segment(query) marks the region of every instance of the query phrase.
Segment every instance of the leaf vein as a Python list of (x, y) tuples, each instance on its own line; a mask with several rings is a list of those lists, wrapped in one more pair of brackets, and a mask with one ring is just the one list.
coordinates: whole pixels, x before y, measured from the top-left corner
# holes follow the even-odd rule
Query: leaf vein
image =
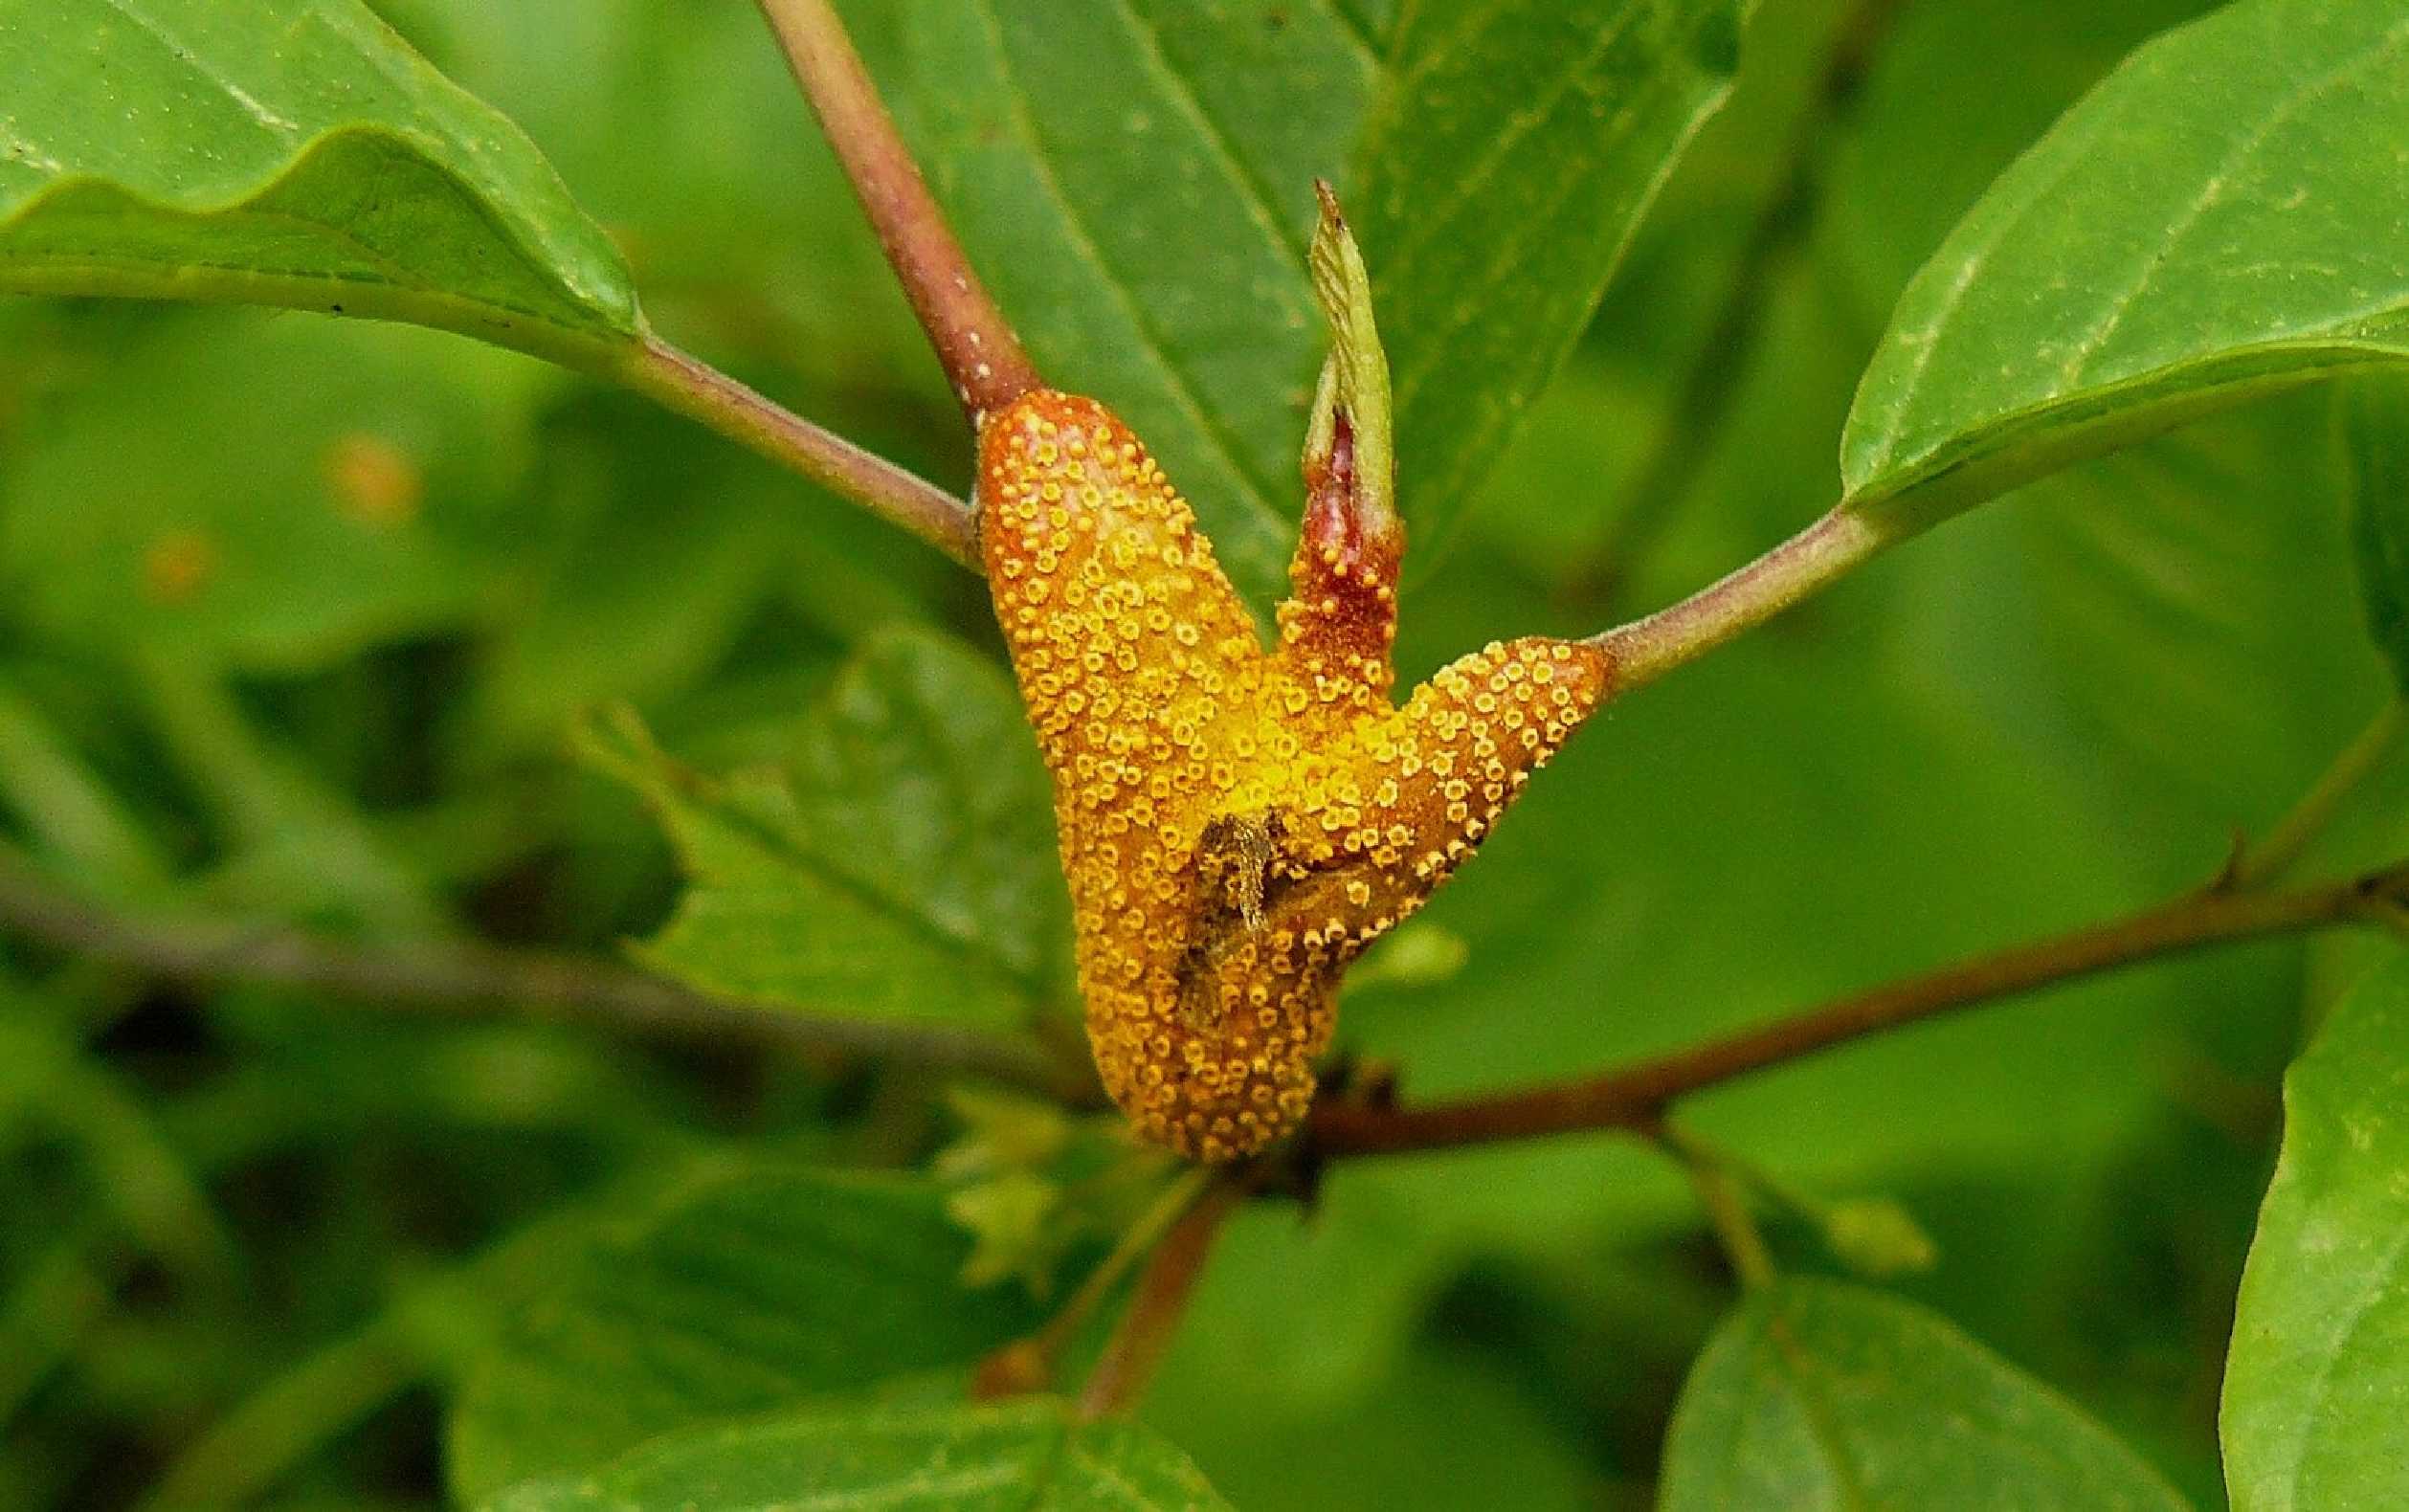
[(1159, 29), (1140, 11), (1135, 0), (1116, 0), (1115, 7), (1152, 69), (1168, 81), (1171, 98), (1193, 121), (1204, 143), (1236, 185), (1248, 215), (1275, 250), (1302, 270), (1305, 264), (1305, 245), (1303, 231), (1285, 224), (1276, 211), (1272, 191), (1243, 161), (1224, 125), (1208, 110), (1192, 78), (1172, 63), (1163, 46)]
[[(1453, 301), (1436, 330), (1439, 338), (1451, 338), (1487, 306), (1483, 296), (1505, 278), (1523, 258), (1525, 252), (1573, 201), (1587, 183), (1580, 174), (1566, 174), (1540, 212), (1514, 226), (1512, 234), (1500, 239), (1498, 252), (1489, 259), (1463, 296)], [(1417, 343), (1415, 360), (1399, 374), (1395, 386), (1395, 407), (1404, 411), (1450, 350), (1448, 341), (1426, 338)], [(1600, 151), (1615, 145), (1639, 120), (1641, 100), (1637, 97), (1627, 100), (1600, 137)]]
[[(1417, 233), (1403, 239), (1393, 255), (1393, 261), (1401, 269), (1433, 241), (1489, 186), (1516, 147), (1528, 136), (1556, 118), (1558, 110), (1573, 94), (1578, 81), (1632, 30), (1639, 14), (1637, 4), (1625, 8), (1617, 23), (1602, 32), (1593, 48), (1565, 69), (1536, 106), (1517, 113), (1492, 140), (1479, 161), (1460, 178), (1444, 206), (1417, 218)], [(1550, 212), (1580, 186), (1581, 175), (1567, 173)], [(1628, 99), (1617, 113), (1617, 125), (1634, 116), (1637, 100)], [(1406, 390), (1400, 387), (1397, 402), (1402, 409)], [(1528, 222), (1516, 230), (1528, 232)]]
[(2178, 247), (2220, 199), (2231, 175), (2261, 151), (2278, 128), (2321, 96), (2355, 78), (2409, 42), (2409, 19), (2398, 23), (2363, 53), (2291, 93), (2233, 148), (2209, 176), (2200, 190), (2144, 260), (2133, 280), (2113, 300), (2105, 315), (2069, 356), (2062, 371), (2067, 387), (2080, 387), (2087, 368)]
[(300, 124), (269, 109), (251, 93), (162, 28), (155, 20), (132, 8), (125, 0), (101, 0), (102, 4), (118, 13), (159, 44), (178, 62), (208, 79), (263, 128), (282, 137), (300, 133)]

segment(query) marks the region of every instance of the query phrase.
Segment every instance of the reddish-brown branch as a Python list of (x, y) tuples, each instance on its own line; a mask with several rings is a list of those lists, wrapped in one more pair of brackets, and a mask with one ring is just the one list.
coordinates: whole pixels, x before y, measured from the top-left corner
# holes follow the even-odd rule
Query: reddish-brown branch
[(1136, 1407), (1169, 1345), (1222, 1223), (1245, 1199), (1249, 1189), (1242, 1180), (1225, 1179), (1216, 1182), (1178, 1221), (1154, 1250), (1127, 1309), (1084, 1386), (1078, 1408), (1088, 1418), (1124, 1414)]
[(1593, 1077), (1489, 1097), (1398, 1109), (1334, 1101), (1317, 1108), (1307, 1128), (1311, 1155), (1322, 1158), (1429, 1149), (1584, 1131), (1651, 1129), (1670, 1102), (1685, 1095), (1967, 1007), (2075, 978), (2231, 942), (2376, 920), (2409, 898), (2409, 864), (2322, 886), (2286, 892), (2206, 891), (2113, 922), (1982, 957), (1939, 971), (1855, 994), (1779, 1021)]
[(743, 384), (657, 338), (636, 348), (613, 371), (633, 389), (693, 418), (926, 540), (960, 563), (978, 569), (974, 518), (970, 504), (922, 478), (791, 412)]
[(1040, 1391), (1050, 1389), (1060, 1356), (1133, 1267), (1146, 1257), (1171, 1229), (1205, 1193), (1216, 1175), (1210, 1167), (1193, 1167), (1166, 1187), (1153, 1205), (1126, 1231), (1112, 1252), (1087, 1276), (1064, 1306), (1037, 1332), (995, 1350), (983, 1360), (973, 1377), (972, 1395), (983, 1400)]
[(1588, 637), (1613, 659), (1617, 694), (1632, 691), (1700, 656), (1836, 582), (1900, 538), (1897, 527), (1885, 527), (1843, 505), (1834, 509), (1787, 541), (1687, 598), (1645, 617)]
[(899, 134), (829, 0), (758, 0), (880, 239), (880, 243), (974, 427), (980, 416), (1042, 385), (1041, 379), (965, 255)]

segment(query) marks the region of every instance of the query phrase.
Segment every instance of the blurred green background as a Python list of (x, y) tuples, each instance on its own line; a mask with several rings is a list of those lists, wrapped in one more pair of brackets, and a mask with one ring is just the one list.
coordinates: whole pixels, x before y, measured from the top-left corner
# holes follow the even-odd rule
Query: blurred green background
[[(777, 758), (865, 638), (924, 626), (995, 656), (982, 586), (920, 545), (639, 400), (448, 336), (295, 315), (16, 300), (0, 303), (0, 827), (89, 897), (140, 913), (187, 906), (401, 943), (464, 936), (604, 952), (659, 926), (677, 892), (671, 855), (636, 795), (571, 757), (577, 716), (626, 700), (679, 756), (712, 771)], [(2231, 834), (2278, 814), (2378, 705), (2383, 684), (2352, 606), (2321, 396), (2270, 403), (2073, 472), (1944, 530), (1597, 722), (1427, 917), (1470, 946), (1461, 973), (1350, 994), (1340, 1042), (1428, 1095), (1565, 1074), (2159, 897), (2214, 872)], [(272, 1465), (274, 1505), (402, 1507), (440, 1503), (443, 1404), (489, 1320), (497, 1245), (703, 1149), (761, 1146), (855, 1165), (917, 1167), (953, 1129), (924, 1081), (750, 1053), (669, 1051), (562, 1027), (429, 1020), (259, 989), (193, 992), (0, 941), (0, 1506), (128, 1506), (172, 1464), (227, 1485)], [(1862, 8), (1812, 0), (1762, 8), (1744, 43), (1739, 87), (1667, 189), (1577, 352), (1454, 526), (1416, 551), (1399, 656), (1409, 679), (1494, 635), (1593, 630), (1686, 591), (1794, 530), (1836, 498), (1840, 421), (1900, 287), (1995, 173), (2137, 40), (2203, 8), (2172, 0), (1907, 0), (1880, 30), (1862, 78), (1831, 95), (1825, 59)], [(1257, 1205), (1218, 1253), (1146, 1412), (1241, 1507), (1644, 1506), (1673, 1392), (1731, 1293), (1685, 1189), (1656, 1155), (1592, 1139), (1366, 1163), (1334, 1172), (1314, 1210)], [(2337, 967), (2281, 944), (2118, 977), (1880, 1041), (1701, 1100), (1696, 1128), (1819, 1190), (1897, 1196), (1936, 1237), (1941, 1262), (1905, 1288), (2088, 1407), (2206, 1504), (2217, 1503), (2214, 1402), (2232, 1294), (2276, 1135), (2278, 1076)], [(956, 489), (970, 459), (953, 407), (752, 7), (742, 0), (378, 0), (376, 7), (453, 77), (524, 126), (627, 251), (659, 328), (806, 414)], [(943, 116), (925, 0), (847, 7), (908, 124)], [(1673, 493), (1632, 495), (1695, 367), (1740, 360), (1732, 411)], [(1704, 351), (1742, 265), (1764, 294), (1762, 328), (1743, 351)], [(1823, 1265), (1811, 1239), (1776, 1230), (1786, 1259)], [(1801, 195), (1752, 259), (1771, 199)]]

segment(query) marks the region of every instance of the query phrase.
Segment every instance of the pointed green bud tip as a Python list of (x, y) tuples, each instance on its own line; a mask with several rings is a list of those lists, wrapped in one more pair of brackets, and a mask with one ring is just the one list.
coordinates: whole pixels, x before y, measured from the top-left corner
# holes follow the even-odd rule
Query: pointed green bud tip
[(1457, 976), (1469, 961), (1469, 944), (1460, 935), (1438, 924), (1415, 923), (1400, 928), (1378, 945), (1349, 974), (1349, 988), (1359, 992), (1368, 987), (1413, 988), (1441, 984)]
[(1318, 493), (1335, 467), (1348, 474), (1347, 503), (1357, 530), (1372, 538), (1386, 539), (1397, 534), (1394, 499), (1394, 449), (1389, 368), (1373, 317), (1371, 281), (1362, 256), (1341, 211), (1333, 188), (1326, 181), (1315, 182), (1321, 215), (1307, 256), (1315, 295), (1332, 329), (1332, 347), (1322, 373), (1308, 428), (1304, 465), (1309, 489)]
[(978, 1088), (959, 1087), (948, 1090), (947, 1101), (963, 1126), (961, 1135), (936, 1156), (935, 1172), (947, 1181), (970, 1181), (1003, 1171), (1031, 1169), (1050, 1164), (1068, 1145), (1072, 1131), (1069, 1118), (1058, 1104)]
[(1882, 1199), (1855, 1199), (1833, 1204), (1822, 1218), (1825, 1243), (1835, 1257), (1858, 1275), (1876, 1279), (1929, 1270), (1938, 1258), (1937, 1246), (1906, 1211), (1894, 1202)]
[(1012, 1171), (956, 1190), (947, 1195), (944, 1207), (954, 1224), (971, 1236), (972, 1248), (962, 1266), (959, 1282), (968, 1289), (982, 1289), (1018, 1278), (1035, 1297), (1051, 1291), (1054, 1268), (1063, 1249), (1065, 1226), (1056, 1221), (1062, 1205), (1062, 1190), (1057, 1183), (1023, 1171)]

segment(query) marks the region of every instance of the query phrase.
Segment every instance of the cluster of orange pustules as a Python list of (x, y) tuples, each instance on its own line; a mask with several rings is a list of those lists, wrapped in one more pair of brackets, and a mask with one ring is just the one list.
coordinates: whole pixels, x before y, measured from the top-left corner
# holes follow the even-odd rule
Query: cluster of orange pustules
[(1341, 972), (1374, 939), (1416, 911), (1605, 694), (1610, 666), (1594, 646), (1534, 637), (1491, 645), (1441, 670), (1399, 709), (1390, 700), (1399, 532), (1371, 531), (1349, 506), (1344, 428), (1333, 458), (1310, 468), (1305, 526), (1270, 655), (1182, 500), (1128, 429), (1096, 401), (1040, 389), (990, 416), (981, 433), (982, 548), (1000, 622), (1053, 783), (1060, 849), (1075, 908), (1079, 973), (1092, 1051), (1108, 1092), (1146, 1137), (1208, 1162), (1245, 1156), (1298, 1126), (1316, 1090), (1312, 1065), (1331, 1037)]

